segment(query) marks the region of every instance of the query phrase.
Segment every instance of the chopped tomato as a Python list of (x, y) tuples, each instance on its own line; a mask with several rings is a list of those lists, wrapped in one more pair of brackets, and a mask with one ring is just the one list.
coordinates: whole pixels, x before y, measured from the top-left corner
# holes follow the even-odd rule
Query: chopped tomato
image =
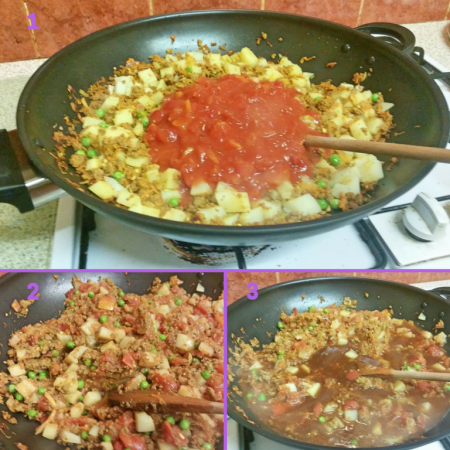
[(224, 323), (224, 319), (222, 315), (218, 314), (216, 314), (215, 313), (214, 318), (216, 321), (220, 326), (221, 327), (223, 327)]
[(169, 361), (170, 365), (176, 366), (177, 365), (186, 365), (188, 364), (188, 360), (184, 358), (179, 357), (175, 357), (175, 358)]
[(188, 326), (186, 322), (185, 322), (180, 321), (176, 322), (174, 326), (180, 330), (185, 330), (187, 327)]
[(352, 369), (346, 374), (346, 378), (351, 381), (353, 381), (357, 379), (360, 375), (359, 372), (353, 369)]
[(165, 321), (165, 317), (161, 314), (159, 313), (155, 315), (155, 319), (160, 322), (164, 322)]
[(294, 315), (298, 315), (298, 311), (297, 308), (293, 308), (292, 313)]
[(103, 355), (102, 359), (100, 360), (103, 362), (113, 363), (114, 361), (113, 357), (112, 356), (109, 351), (106, 351)]
[(67, 298), (72, 296), (75, 291), (75, 289), (74, 288), (70, 289), (69, 291), (67, 291), (65, 295)]
[(135, 353), (133, 352), (128, 352), (123, 355), (121, 362), (129, 367), (129, 368), (134, 369), (136, 366), (136, 364), (134, 359)]
[(428, 352), (431, 356), (436, 357), (440, 356), (441, 348), (435, 345), (428, 348)]
[(273, 405), (272, 410), (272, 415), (276, 417), (276, 416), (280, 416), (283, 415), (289, 411), (289, 406), (283, 403), (277, 403)]
[(323, 404), (319, 402), (320, 403), (316, 403), (313, 407), (313, 413), (315, 417), (319, 417), (322, 413), (324, 409), (324, 405)]
[(425, 428), (426, 426), (426, 421), (427, 417), (423, 414), (421, 414), (417, 417), (416, 421), (417, 425), (421, 427), (421, 428)]
[(90, 290), (91, 285), (87, 283), (81, 283), (78, 289), (80, 292), (85, 293), (91, 290), (91, 288)]
[(122, 428), (127, 428), (128, 432), (132, 433), (136, 432), (135, 424), (134, 415), (131, 410), (127, 410), (127, 411), (118, 417), (117, 422)]
[(164, 323), (162, 323), (159, 328), (158, 330), (163, 333), (167, 331), (170, 328)]
[(163, 440), (170, 444), (174, 445), (175, 447), (179, 448), (187, 446), (188, 442), (188, 438), (183, 434), (181, 430), (177, 425), (173, 425), (168, 421), (166, 419), (161, 427), (161, 431)]
[(359, 409), (359, 404), (357, 401), (351, 400), (346, 400), (344, 404), (344, 409), (349, 410), (355, 410)]
[(116, 450), (124, 450), (125, 448), (121, 441), (118, 441), (113, 444), (113, 449)]
[(42, 412), (46, 412), (51, 410), (50, 405), (46, 397), (42, 396), (39, 400), (37, 406), (38, 410)]
[(45, 422), (45, 420), (46, 422), (49, 416), (45, 414), (44, 414), (42, 415), (41, 416), (41, 417), (37, 419), (41, 424)]
[(127, 315), (124, 319), (125, 322), (132, 323), (135, 321), (135, 317), (131, 316), (132, 315)]
[(161, 387), (164, 391), (168, 392), (172, 391), (173, 392), (178, 390), (178, 384), (174, 378), (174, 377), (168, 374), (162, 374), (156, 373), (153, 378), (153, 383), (156, 385)]
[(207, 385), (214, 388), (221, 386), (223, 386), (224, 381), (223, 376), (222, 374), (213, 374), (207, 381)]
[(301, 340), (299, 341), (295, 343), (294, 343), (292, 347), (295, 349), (299, 349), (300, 347), (300, 349), (306, 347), (307, 344), (306, 341)]
[(70, 328), (69, 324), (61, 323), (63, 324), (58, 324), (56, 327), (56, 329), (58, 329), (62, 331), (64, 331)]
[(431, 385), (429, 382), (425, 381), (419, 381), (417, 384), (417, 388), (421, 391), (425, 391), (430, 389)]
[(120, 434), (120, 436), (119, 437), (123, 445), (127, 448), (131, 450), (146, 450), (146, 447), (147, 448), (143, 439), (141, 436), (135, 435)]
[(198, 305), (194, 308), (193, 313), (194, 315), (198, 316), (209, 315), (209, 314), (208, 310), (204, 307), (200, 305)]
[(214, 367), (215, 370), (223, 375), (224, 373), (224, 366), (221, 364), (216, 364)]

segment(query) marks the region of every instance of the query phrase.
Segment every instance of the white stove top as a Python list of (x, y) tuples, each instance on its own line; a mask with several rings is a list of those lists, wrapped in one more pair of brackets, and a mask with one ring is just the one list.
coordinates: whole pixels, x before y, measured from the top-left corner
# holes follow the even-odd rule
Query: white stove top
[[(89, 234), (89, 244), (86, 269), (97, 269), (107, 267), (113, 269), (152, 269), (177, 268), (181, 269), (222, 268), (238, 268), (234, 254), (228, 254), (219, 258), (205, 258), (202, 265), (192, 263), (182, 258), (164, 239), (134, 230), (97, 214), (96, 219), (97, 229)], [(255, 256), (246, 259), (248, 269), (368, 269), (374, 266), (375, 260), (353, 224), (324, 234), (279, 244), (270, 245)], [(74, 200), (65, 196), (60, 201), (57, 218), (51, 268), (78, 268), (77, 264), (80, 248), (80, 229), (77, 223)], [(431, 173), (415, 187), (386, 206), (391, 206), (411, 203), (419, 192), (424, 192), (434, 197), (450, 195), (450, 166), (445, 164), (437, 164)], [(410, 268), (433, 269), (446, 268), (450, 267), (450, 256), (406, 266)], [(450, 88), (438, 81), (445, 96), (450, 107)], [(426, 58), (429, 63), (442, 71), (447, 71), (445, 67), (430, 58)], [(387, 268), (397, 268), (395, 262), (389, 257)], [(378, 214), (377, 221), (381, 220)]]

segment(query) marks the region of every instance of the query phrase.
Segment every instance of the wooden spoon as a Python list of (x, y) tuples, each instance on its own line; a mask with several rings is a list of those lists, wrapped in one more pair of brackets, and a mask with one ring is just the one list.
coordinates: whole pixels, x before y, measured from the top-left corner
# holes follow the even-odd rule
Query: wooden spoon
[(396, 370), (388, 368), (376, 368), (374, 369), (360, 369), (359, 374), (363, 376), (388, 377), (392, 377), (404, 379), (430, 380), (435, 381), (441, 381), (450, 382), (450, 373), (428, 372), (410, 371), (406, 371)]
[(324, 148), (362, 153), (367, 153), (379, 156), (383, 155), (420, 160), (428, 160), (437, 162), (450, 163), (450, 150), (443, 149), (439, 148), (389, 143), (391, 142), (375, 142), (334, 138), (328, 137), (315, 136), (307, 135), (304, 142), (305, 147)]
[(155, 390), (137, 390), (135, 391), (129, 391), (122, 393), (115, 391), (109, 392), (108, 397), (109, 402), (114, 405), (118, 405), (129, 409), (146, 411), (151, 410), (155, 412), (184, 412), (195, 413), (224, 414), (224, 407), (223, 403), (215, 402), (172, 394)]

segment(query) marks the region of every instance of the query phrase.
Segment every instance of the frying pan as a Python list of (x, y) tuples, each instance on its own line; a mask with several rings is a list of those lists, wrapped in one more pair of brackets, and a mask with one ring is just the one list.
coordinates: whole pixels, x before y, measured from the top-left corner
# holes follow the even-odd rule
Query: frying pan
[[(112, 75), (113, 68), (125, 63), (129, 57), (146, 62), (151, 54), (164, 54), (167, 47), (182, 52), (197, 49), (197, 38), (208, 44), (212, 42), (237, 50), (247, 45), (258, 55), (270, 59), (271, 54), (285, 54), (296, 63), (304, 56), (317, 56), (303, 66), (304, 71), (315, 72), (315, 83), (332, 79), (332, 83), (350, 82), (354, 73), (372, 69), (372, 73), (363, 85), (375, 92), (382, 91), (387, 101), (396, 103), (393, 112), (398, 131), (406, 131), (403, 135), (391, 138), (393, 142), (445, 148), (450, 130), (448, 108), (443, 95), (429, 75), (410, 57), (391, 46), (366, 33), (334, 23), (310, 17), (262, 11), (219, 11), (188, 12), (145, 18), (113, 26), (84, 37), (63, 49), (42, 65), (30, 79), (21, 95), (17, 111), (17, 121), (19, 137), (30, 159), (40, 172), (80, 202), (97, 212), (127, 225), (149, 233), (181, 241), (213, 245), (259, 245), (294, 239), (328, 231), (352, 223), (373, 212), (410, 189), (429, 173), (434, 164), (421, 161), (404, 160), (380, 182), (369, 203), (352, 211), (336, 213), (330, 217), (311, 222), (267, 226), (231, 227), (180, 223), (141, 215), (108, 204), (88, 192), (81, 192), (66, 180), (80, 181), (79, 177), (71, 167), (67, 176), (61, 173), (52, 155), (54, 124), (63, 124), (63, 115), (75, 116), (69, 105), (67, 89), (69, 83), (77, 93), (80, 88), (85, 89), (102, 77)], [(272, 46), (255, 44), (262, 31), (267, 32)], [(338, 62), (333, 69), (325, 67), (328, 62)], [(175, 43), (171, 47), (170, 35), (176, 35)]]
[[(420, 326), (424, 325), (424, 329), (431, 331), (443, 312), (445, 327), (444, 332), (449, 333), (450, 327), (444, 317), (450, 316), (450, 302), (438, 294), (450, 296), (450, 288), (444, 288), (427, 291), (404, 284), (376, 279), (349, 277), (326, 277), (310, 279), (298, 280), (276, 285), (260, 290), (257, 300), (249, 300), (246, 296), (227, 307), (228, 327), (228, 347), (234, 349), (232, 336), (241, 337), (246, 343), (255, 337), (264, 345), (274, 341), (265, 332), (276, 333), (281, 308), (287, 308), (286, 313), (289, 314), (295, 306), (300, 313), (307, 310), (309, 306), (319, 305), (319, 295), (325, 299), (324, 305), (335, 303), (340, 304), (346, 296), (358, 301), (356, 309), (379, 310), (393, 306), (394, 317), (417, 321), (417, 317), (414, 313), (422, 310), (423, 302), (428, 304), (423, 308), (427, 319), (420, 322)], [(249, 409), (241, 397), (231, 393), (233, 385), (237, 385), (237, 376), (228, 388), (228, 415), (244, 427), (273, 440), (295, 448), (310, 450), (324, 450), (330, 447), (296, 441), (280, 435), (259, 421)], [(424, 439), (393, 446), (377, 447), (381, 449), (411, 449), (441, 439), (450, 434), (450, 415), (448, 414), (438, 425), (426, 433)], [(243, 417), (243, 410), (255, 424), (250, 423)], [(237, 367), (229, 365), (229, 369), (235, 374)], [(450, 352), (450, 345), (448, 342), (443, 348)], [(241, 328), (247, 333), (242, 335)], [(367, 299), (365, 293), (370, 294)], [(301, 295), (305, 295), (304, 301)]]
[[(131, 272), (127, 274), (116, 272), (111, 273), (89, 272), (76, 273), (64, 272), (38, 272), (34, 273), (11, 273), (0, 277), (0, 292), (1, 296), (0, 309), (0, 315), (3, 323), (0, 327), (0, 343), (4, 346), (0, 347), (0, 361), (7, 360), (8, 341), (13, 331), (17, 330), (27, 325), (57, 317), (59, 310), (63, 310), (63, 302), (66, 292), (72, 288), (72, 278), (75, 274), (83, 281), (90, 279), (97, 281), (99, 277), (104, 278), (108, 277), (126, 293), (146, 294), (155, 277), (159, 277), (162, 281), (168, 281), (171, 276), (176, 275), (185, 282), (181, 285), (189, 294), (193, 294), (200, 280), (205, 289), (205, 294), (214, 299), (218, 298), (223, 289), (223, 273), (215, 272), (202, 274), (198, 273), (181, 273)], [(0, 450), (18, 450), (14, 442), (20, 442), (28, 446), (29, 450), (61, 450), (63, 447), (54, 442), (41, 437), (36, 437), (34, 433), (38, 423), (24, 419), (23, 414), (11, 414), (18, 419), (18, 425), (10, 425), (10, 430), (5, 430), (9, 436), (13, 430), (16, 434), (12, 439), (7, 439), (0, 433)], [(37, 283), (39, 287), (40, 299), (31, 306), (27, 317), (17, 319), (15, 313), (6, 318), (5, 314), (11, 312), (11, 304), (14, 299), (20, 300), (28, 298), (31, 292), (27, 287), (31, 283)], [(5, 405), (0, 405), (0, 411), (9, 411)], [(55, 283), (54, 274), (59, 274), (58, 279)], [(222, 448), (224, 443), (218, 443), (217, 448)], [(1, 371), (5, 371), (7, 367), (2, 364)]]

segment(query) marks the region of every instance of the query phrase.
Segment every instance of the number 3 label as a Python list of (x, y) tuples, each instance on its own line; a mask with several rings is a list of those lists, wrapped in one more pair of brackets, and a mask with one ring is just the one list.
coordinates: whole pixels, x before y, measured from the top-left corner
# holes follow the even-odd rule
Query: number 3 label
[(254, 300), (258, 298), (258, 294), (257, 289), (258, 291), (258, 285), (255, 283), (249, 283), (247, 286), (248, 289), (250, 289), (250, 294), (247, 295), (247, 298), (251, 300)]
[(37, 295), (39, 290), (39, 287), (37, 283), (30, 283), (27, 288), (34, 291), (28, 296), (28, 300), (35, 300), (33, 301), (39, 300), (39, 296)]

